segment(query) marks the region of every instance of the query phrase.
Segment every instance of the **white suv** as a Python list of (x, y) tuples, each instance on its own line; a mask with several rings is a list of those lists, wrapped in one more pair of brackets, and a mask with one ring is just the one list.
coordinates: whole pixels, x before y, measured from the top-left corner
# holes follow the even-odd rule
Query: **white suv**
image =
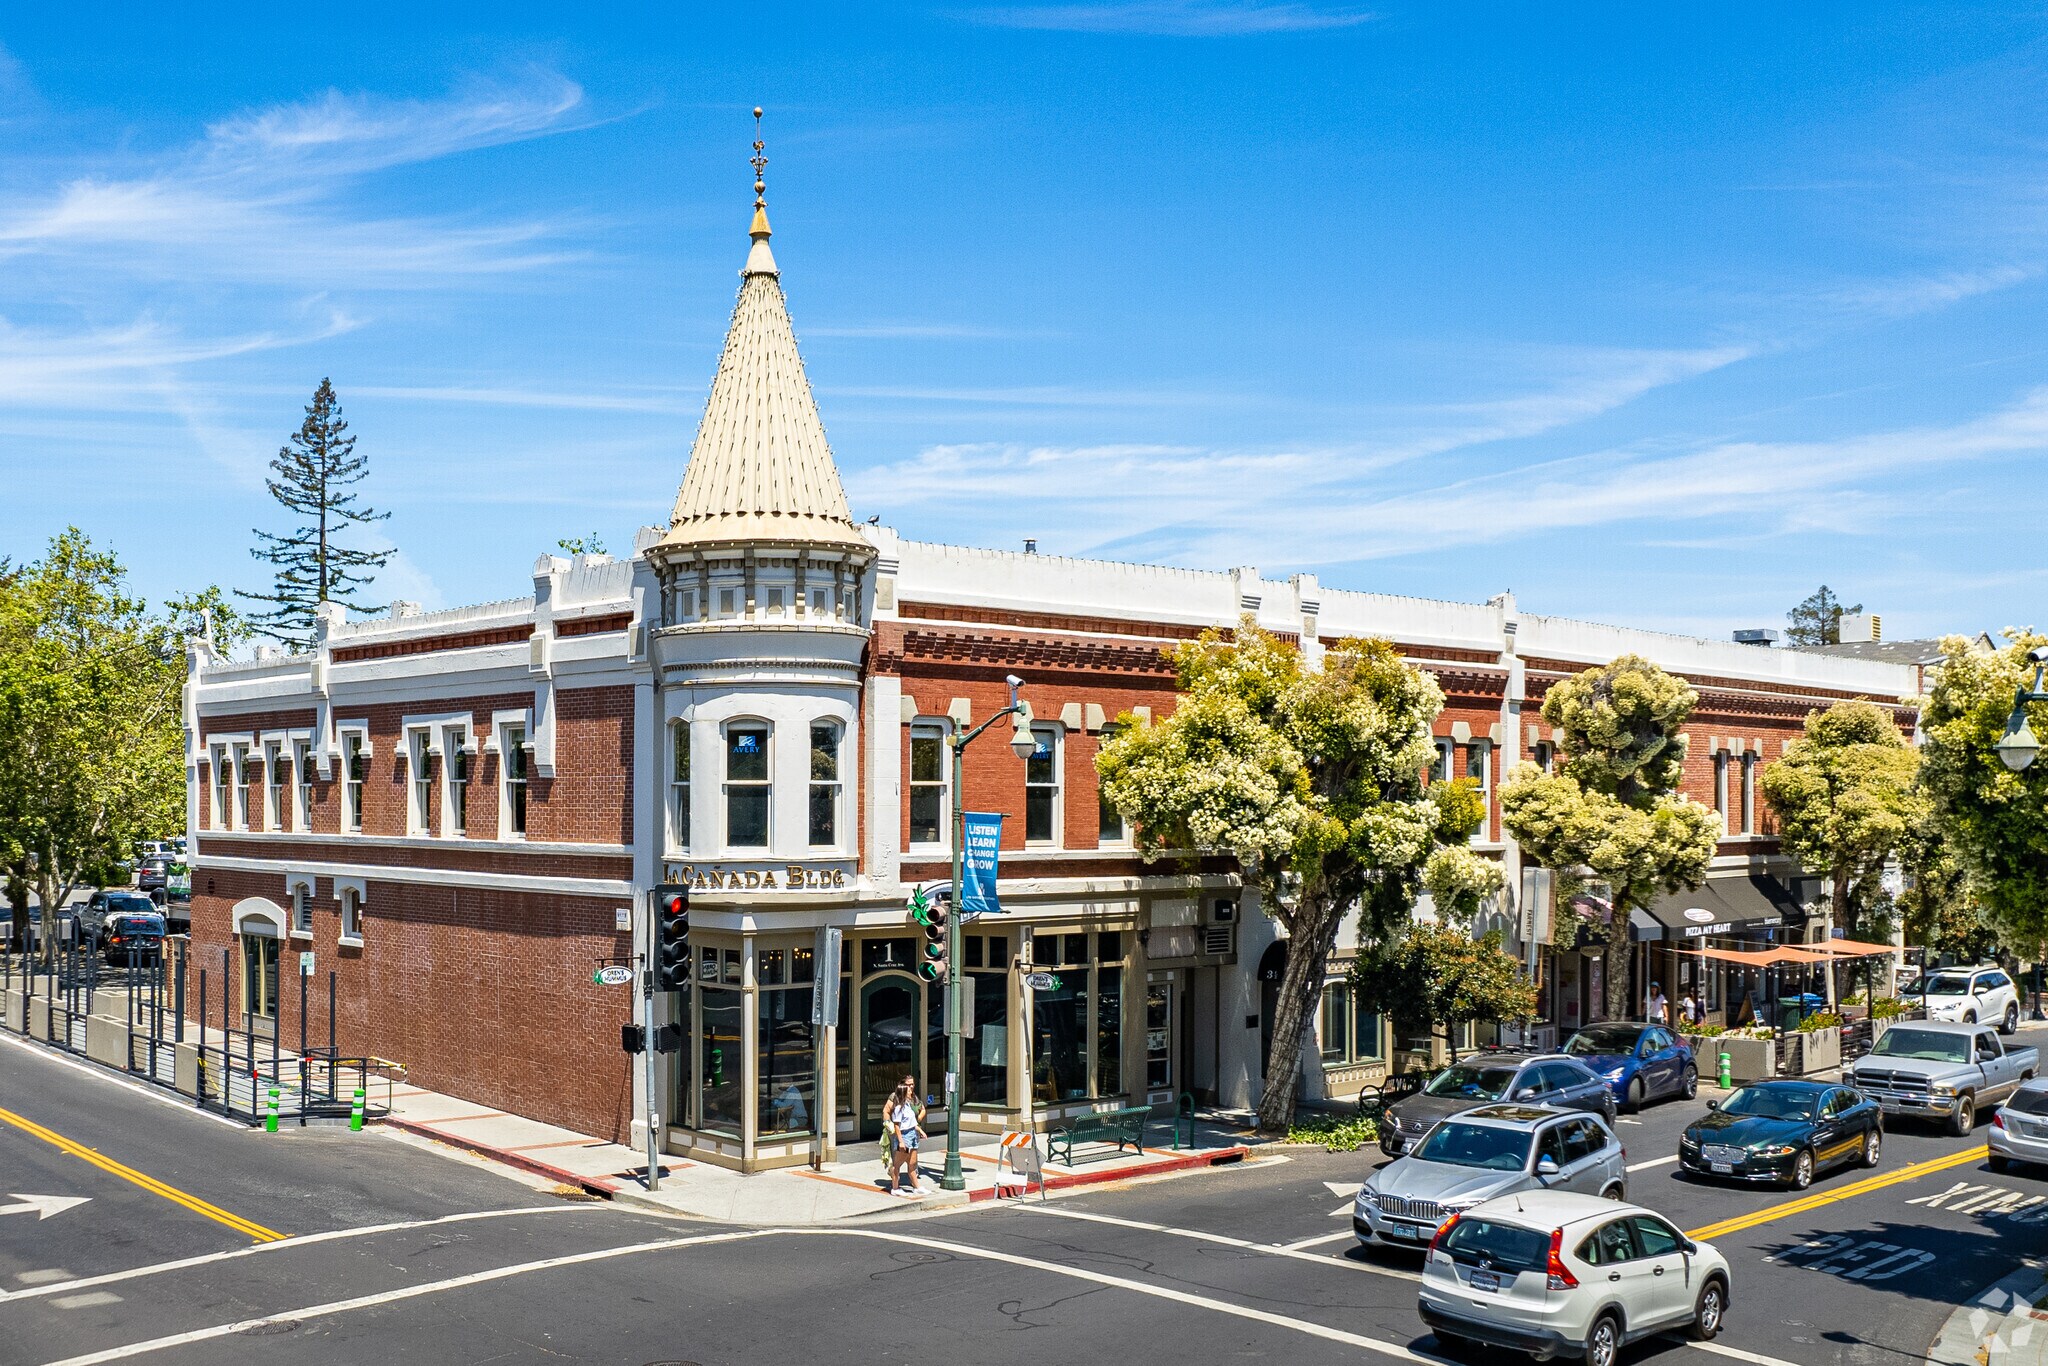
[(1662, 1217), (1644, 1208), (1593, 1196), (1557, 1193), (1525, 1193), (1490, 1200), (1444, 1223), (1426, 1256), (1418, 1306), (1421, 1318), (1450, 1353), (1477, 1343), (1526, 1351), (1542, 1359), (1565, 1354), (1597, 1366), (1612, 1366), (1623, 1344), (1670, 1329), (1685, 1329), (1701, 1341), (1719, 1334), (1729, 1302), (1730, 1273), (1727, 1261), (1711, 1245), (1690, 1240)]
[(2001, 1034), (2010, 1035), (2015, 1032), (2019, 1018), (2019, 993), (2011, 978), (2002, 970), (1994, 966), (1940, 968), (1926, 974), (1920, 985), (1928, 1020), (1974, 1023), (1995, 1023)]

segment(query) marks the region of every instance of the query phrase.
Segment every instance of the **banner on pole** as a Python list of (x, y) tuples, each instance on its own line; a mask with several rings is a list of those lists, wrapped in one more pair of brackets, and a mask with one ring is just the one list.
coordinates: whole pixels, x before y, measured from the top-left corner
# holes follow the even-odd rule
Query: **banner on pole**
[(998, 862), (1003, 815), (990, 813), (963, 812), (964, 842), (960, 914), (967, 916), (1001, 912), (997, 896)]

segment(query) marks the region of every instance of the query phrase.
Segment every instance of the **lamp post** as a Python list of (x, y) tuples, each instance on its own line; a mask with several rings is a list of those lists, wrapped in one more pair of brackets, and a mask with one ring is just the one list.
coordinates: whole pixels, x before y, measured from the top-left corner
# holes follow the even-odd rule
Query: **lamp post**
[(951, 913), (946, 918), (947, 975), (945, 985), (950, 1009), (946, 1010), (948, 1148), (940, 1188), (949, 1191), (965, 1190), (960, 1143), (961, 1105), (960, 1083), (964, 1069), (964, 1009), (971, 1007), (971, 1000), (964, 999), (962, 963), (962, 891), (965, 837), (964, 782), (964, 751), (971, 742), (1003, 717), (1013, 717), (1011, 748), (1021, 762), (1035, 754), (1036, 742), (1031, 730), (1032, 714), (1029, 704), (1018, 700), (1017, 692), (1023, 681), (1013, 674), (1005, 678), (1009, 691), (1009, 705), (972, 729), (955, 735), (952, 741), (953, 844)]
[(2031, 687), (2022, 682), (2016, 693), (2014, 705), (2004, 734), (1995, 748), (2001, 760), (2011, 771), (2022, 772), (2033, 763), (2042, 746), (2030, 728), (2027, 708), (2030, 703), (2048, 702), (2048, 689), (2044, 689), (2044, 674), (2048, 674), (2048, 645), (2031, 650), (2027, 659), (2034, 664), (2036, 670)]

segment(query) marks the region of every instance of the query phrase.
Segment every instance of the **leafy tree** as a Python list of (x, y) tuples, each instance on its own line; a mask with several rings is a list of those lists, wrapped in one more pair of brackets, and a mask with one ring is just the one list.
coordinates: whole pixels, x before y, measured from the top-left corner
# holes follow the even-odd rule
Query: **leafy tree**
[(594, 532), (587, 537), (569, 537), (559, 539), (557, 544), (560, 549), (569, 554), (589, 554), (594, 555), (606, 553), (604, 545), (599, 535)]
[[(1306, 669), (1299, 651), (1245, 621), (1229, 640), (1214, 630), (1172, 652), (1180, 692), (1172, 715), (1152, 724), (1125, 717), (1126, 728), (1097, 757), (1104, 797), (1131, 823), (1147, 858), (1201, 850), (1232, 853), (1289, 940), (1258, 1119), (1262, 1133), (1285, 1133), (1292, 1118), (1302, 1050), (1340, 924), (1357, 907), (1364, 937), (1387, 940), (1408, 920), (1433, 853), (1464, 839), (1445, 825), (1448, 798), (1430, 799), (1421, 778), (1433, 755), (1429, 726), (1442, 708), (1442, 693), (1429, 674), (1406, 665), (1392, 646), (1382, 641), (1341, 641), (1328, 646), (1321, 670)], [(1448, 879), (1454, 863), (1478, 857), (1463, 849), (1442, 858), (1437, 876)]]
[[(182, 624), (174, 614), (154, 615), (126, 591), (125, 570), (74, 527), (53, 540), (45, 557), (0, 585), (0, 861), (16, 912), (17, 936), (26, 929), (22, 903), (30, 886), (44, 908), (59, 907), (95, 873), (128, 856), (138, 839), (182, 827), (185, 793), (180, 702), (184, 673)], [(219, 601), (212, 591), (191, 601)]]
[(1630, 1015), (1627, 962), (1629, 910), (1648, 904), (1657, 894), (1701, 885), (1718, 843), (1721, 817), (1678, 793), (1686, 747), (1682, 729), (1698, 699), (1692, 687), (1639, 656), (1628, 655), (1550, 687), (1541, 714), (1558, 733), (1564, 760), (1553, 776), (1528, 765), (1519, 767), (1501, 788), (1502, 823), (1536, 862), (1578, 881), (1598, 881), (1608, 887), (1610, 912), (1598, 929), (1604, 941), (1606, 1012), (1612, 1018)]
[(1787, 643), (1791, 645), (1819, 645), (1840, 643), (1840, 618), (1844, 613), (1857, 614), (1863, 610), (1861, 603), (1845, 607), (1826, 585), (1822, 585), (1788, 613)]
[(1905, 887), (1897, 899), (1908, 942), (1967, 961), (1977, 961), (1989, 953), (1997, 941), (1996, 931), (1979, 906), (1964, 860), (1935, 819), (1931, 807), (1923, 806), (1922, 816), (1909, 831), (1900, 851)]
[[(1961, 858), (1982, 909), (2005, 936), (2032, 944), (2048, 936), (2048, 760), (2039, 760), (2021, 773), (2008, 770), (1993, 749), (2005, 731), (2018, 687), (2034, 677), (2027, 651), (2048, 644), (2048, 637), (2025, 630), (2009, 630), (2007, 648), (1993, 653), (1979, 653), (1964, 636), (1943, 639), (1943, 664), (1921, 715), (1923, 737), (1921, 779), (1940, 827)], [(2037, 734), (2048, 726), (2048, 704), (2034, 703), (2028, 717)]]
[(1874, 892), (1885, 863), (1899, 851), (1922, 816), (1924, 798), (1916, 786), (1919, 758), (1885, 709), (1857, 699), (1807, 714), (1803, 737), (1793, 742), (1780, 760), (1764, 769), (1760, 785), (1777, 818), (1781, 845), (1807, 869), (1827, 880), (1831, 918), (1851, 937), (1865, 937), (1864, 912), (1874, 901), (1851, 896), (1852, 883)]
[(1501, 932), (1493, 931), (1475, 938), (1462, 928), (1448, 923), (1416, 922), (1405, 926), (1386, 943), (1366, 946), (1352, 967), (1351, 977), (1365, 1003), (1387, 1014), (1400, 1035), (1441, 1034), (1455, 1058), (1458, 1033), (1466, 1024), (1533, 1016), (1537, 1006), (1537, 991), (1520, 964), (1504, 950)]
[(364, 612), (376, 610), (354, 595), (374, 579), (374, 575), (396, 552), (348, 549), (334, 539), (346, 528), (383, 521), (391, 515), (361, 506), (351, 487), (363, 479), (368, 458), (353, 455), (354, 444), (330, 380), (323, 378), (298, 430), (270, 465), (275, 477), (266, 482), (271, 495), (302, 522), (285, 535), (254, 530), (259, 542), (251, 555), (278, 567), (270, 594), (237, 590), (237, 596), (273, 606), (253, 616), (248, 623), (258, 633), (303, 649), (312, 643), (317, 606), (330, 600)]

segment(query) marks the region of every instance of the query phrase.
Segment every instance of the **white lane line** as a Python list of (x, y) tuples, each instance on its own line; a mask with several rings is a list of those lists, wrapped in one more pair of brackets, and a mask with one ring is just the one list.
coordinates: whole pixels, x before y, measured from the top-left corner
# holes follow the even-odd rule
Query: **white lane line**
[(695, 1245), (735, 1241), (762, 1236), (773, 1230), (742, 1230), (723, 1233), (676, 1238), (627, 1245), (529, 1262), (368, 1295), (123, 1345), (54, 1362), (48, 1366), (91, 1366), (256, 1330), (351, 1312), (561, 1267)]
[(55, 1307), (65, 1310), (99, 1306), (123, 1302), (121, 1296), (105, 1291), (95, 1291), (60, 1298), (53, 1301)]
[(1673, 1155), (1632, 1164), (1626, 1166), (1625, 1171), (1630, 1173), (1654, 1168), (1675, 1163), (1679, 1161), (1678, 1155)]
[(1278, 1246), (1285, 1251), (1293, 1251), (1340, 1241), (1356, 1241), (1356, 1233), (1349, 1231), (1302, 1239)]
[[(532, 1215), (571, 1213), (588, 1207), (566, 1204), (462, 1213), (438, 1218), (388, 1223), (293, 1236), (279, 1241), (242, 1247), (114, 1272), (38, 1285), (15, 1291), (0, 1291), (0, 1305), (26, 1299), (62, 1294), (102, 1285), (117, 1284), (178, 1270), (265, 1253), (272, 1253), (315, 1244), (467, 1221)], [(44, 1272), (21, 1273), (22, 1280), (45, 1277)]]
[(184, 1113), (197, 1116), (243, 1132), (249, 1132), (248, 1125), (199, 1108), (188, 1100), (179, 1099), (156, 1088), (128, 1080), (106, 1069), (65, 1058), (33, 1043), (0, 1033), (0, 1042), (54, 1065), (80, 1072), (162, 1104), (170, 1105)]
[(1367, 1262), (1352, 1262), (1199, 1230), (1181, 1228), (1050, 1206), (1027, 1205), (1009, 1207), (1035, 1215), (1074, 1219), (1250, 1250), (1273, 1256), (1292, 1258), (1327, 1267), (1338, 1266), (1412, 1282), (1419, 1282), (1420, 1274), (1396, 1270)]
[(1713, 1342), (1699, 1342), (1673, 1334), (1663, 1335), (1663, 1340), (1684, 1345), (1703, 1351), (1750, 1363), (1754, 1366), (1790, 1366), (1781, 1359), (1747, 1351)]
[[(49, 1268), (25, 1271), (17, 1273), (17, 1278), (26, 1284), (33, 1285), (43, 1284), (54, 1281), (62, 1281), (71, 1279), (74, 1273), (62, 1268)], [(6, 1293), (0, 1290), (0, 1298), (4, 1298)]]

